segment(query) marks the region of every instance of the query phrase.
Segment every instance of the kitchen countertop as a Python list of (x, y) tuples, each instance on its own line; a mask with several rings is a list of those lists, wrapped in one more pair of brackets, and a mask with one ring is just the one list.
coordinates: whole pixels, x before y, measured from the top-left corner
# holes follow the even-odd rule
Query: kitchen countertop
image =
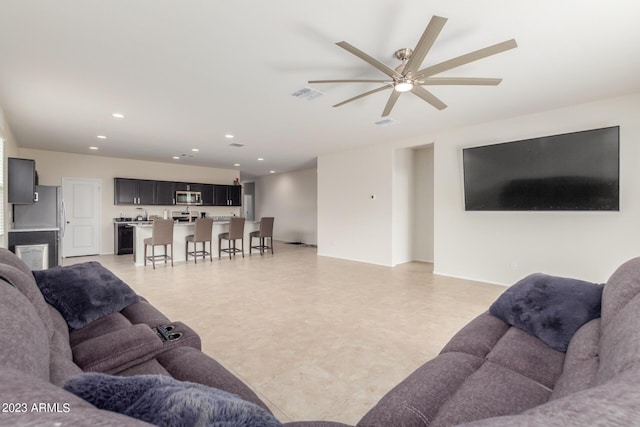
[(45, 231), (58, 231), (61, 229), (58, 227), (44, 225), (42, 226), (32, 225), (30, 226), (13, 226), (7, 231), (10, 232), (24, 232)]
[[(138, 221), (136, 222), (127, 222), (126, 224), (133, 226), (140, 227), (144, 227), (144, 228), (152, 226), (152, 221)], [(222, 220), (214, 220), (213, 223), (215, 225), (224, 225), (229, 224), (230, 221), (227, 219)], [(195, 222), (177, 222), (173, 223), (177, 226), (186, 226), (195, 225)], [(245, 224), (259, 224), (259, 221), (246, 221)]]

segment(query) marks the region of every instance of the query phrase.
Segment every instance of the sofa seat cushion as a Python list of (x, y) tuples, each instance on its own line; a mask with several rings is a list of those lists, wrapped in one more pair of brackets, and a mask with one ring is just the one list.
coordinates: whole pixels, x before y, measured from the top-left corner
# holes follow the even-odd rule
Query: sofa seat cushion
[(537, 337), (556, 350), (565, 351), (574, 333), (585, 323), (600, 316), (603, 285), (596, 284), (574, 279), (558, 277), (538, 273), (527, 276), (506, 290), (490, 307), (490, 313), (511, 325), (521, 329)]
[(436, 358), (423, 365), (383, 397), (358, 423), (359, 427), (384, 427), (392, 425), (422, 426), (451, 425), (495, 416), (515, 414), (548, 401), (554, 385), (562, 370), (565, 354), (551, 348), (537, 338), (506, 323), (484, 312), (455, 335)]
[(438, 356), (420, 367), (385, 395), (358, 423), (358, 427), (418, 426), (428, 426), (437, 417), (440, 410), (446, 403), (462, 386), (467, 379), (483, 365), (485, 359), (472, 355), (455, 352), (449, 352)]
[(65, 383), (64, 388), (99, 408), (120, 413), (152, 424), (176, 426), (181, 425), (216, 426), (243, 426), (280, 427), (280, 423), (271, 413), (250, 402), (245, 401), (230, 393), (196, 383), (184, 382), (160, 375), (145, 375), (126, 377), (121, 377), (95, 373), (89, 373), (72, 377)]
[(57, 309), (65, 319), (70, 328), (75, 329), (82, 328), (94, 320), (119, 311), (131, 304), (138, 302), (139, 298), (131, 288), (98, 262), (93, 261), (69, 266), (61, 266), (32, 272), (46, 301)]

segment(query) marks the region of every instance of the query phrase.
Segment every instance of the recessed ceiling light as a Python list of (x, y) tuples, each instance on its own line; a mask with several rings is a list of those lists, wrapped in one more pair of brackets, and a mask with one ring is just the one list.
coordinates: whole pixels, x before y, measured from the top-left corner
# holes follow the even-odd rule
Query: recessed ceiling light
[(112, 117), (119, 119), (123, 119), (125, 117), (124, 114), (120, 113), (114, 113), (113, 112)]
[(107, 139), (107, 137), (103, 135), (98, 135), (97, 138), (100, 139)]
[(225, 134), (225, 136), (224, 134), (225, 138), (231, 139), (234, 138), (234, 135), (230, 134)]
[(178, 160), (181, 158), (178, 156), (174, 156), (171, 158)]
[(259, 158), (256, 160), (261, 161), (265, 160), (263, 159), (265, 158)]
[(197, 148), (192, 148), (191, 151), (194, 152), (199, 152), (199, 149)]
[(269, 172), (273, 174), (276, 172), (273, 170), (272, 170)]
[(235, 167), (239, 167), (241, 165), (239, 163), (235, 163), (234, 165)]
[(94, 146), (90, 146), (92, 147), (89, 147), (89, 149), (94, 150), (98, 150), (99, 148)]

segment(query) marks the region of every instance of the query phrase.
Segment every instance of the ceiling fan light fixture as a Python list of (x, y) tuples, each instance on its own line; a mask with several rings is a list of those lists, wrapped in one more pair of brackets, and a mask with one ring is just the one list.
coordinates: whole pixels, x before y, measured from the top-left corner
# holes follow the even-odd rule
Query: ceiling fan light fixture
[(394, 83), (394, 90), (401, 93), (404, 92), (408, 92), (412, 90), (414, 85), (412, 81), (408, 80), (399, 80)]

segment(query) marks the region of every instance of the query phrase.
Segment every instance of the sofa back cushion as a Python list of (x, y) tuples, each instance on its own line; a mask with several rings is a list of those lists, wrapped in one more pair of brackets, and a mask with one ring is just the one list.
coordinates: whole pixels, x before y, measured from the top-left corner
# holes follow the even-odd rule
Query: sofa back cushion
[(11, 251), (5, 248), (0, 248), (0, 264), (4, 264), (12, 266), (18, 269), (27, 275), (31, 275), (31, 271), (27, 264)]
[(602, 384), (628, 369), (640, 367), (640, 258), (635, 258), (625, 263), (616, 270), (609, 280), (604, 290), (602, 304), (602, 315), (599, 348), (599, 366), (594, 385)]
[(31, 274), (27, 274), (21, 270), (11, 265), (5, 264), (0, 264), (0, 278), (11, 284), (15, 288), (26, 297), (29, 303), (35, 310), (37, 314), (41, 319), (45, 326), (45, 330), (50, 339), (53, 334), (53, 328), (49, 308), (37, 286), (35, 280)]
[(0, 323), (3, 327), (3, 332), (2, 346), (0, 346), (0, 366), (13, 369), (46, 381), (50, 380), (50, 363), (49, 336), (45, 325), (35, 308), (19, 290), (4, 280), (0, 280)]
[(562, 373), (555, 385), (551, 398), (551, 400), (561, 398), (568, 395), (591, 387), (595, 379), (599, 366), (599, 350), (601, 319), (597, 318), (583, 325), (574, 335), (570, 342), (567, 350)]

